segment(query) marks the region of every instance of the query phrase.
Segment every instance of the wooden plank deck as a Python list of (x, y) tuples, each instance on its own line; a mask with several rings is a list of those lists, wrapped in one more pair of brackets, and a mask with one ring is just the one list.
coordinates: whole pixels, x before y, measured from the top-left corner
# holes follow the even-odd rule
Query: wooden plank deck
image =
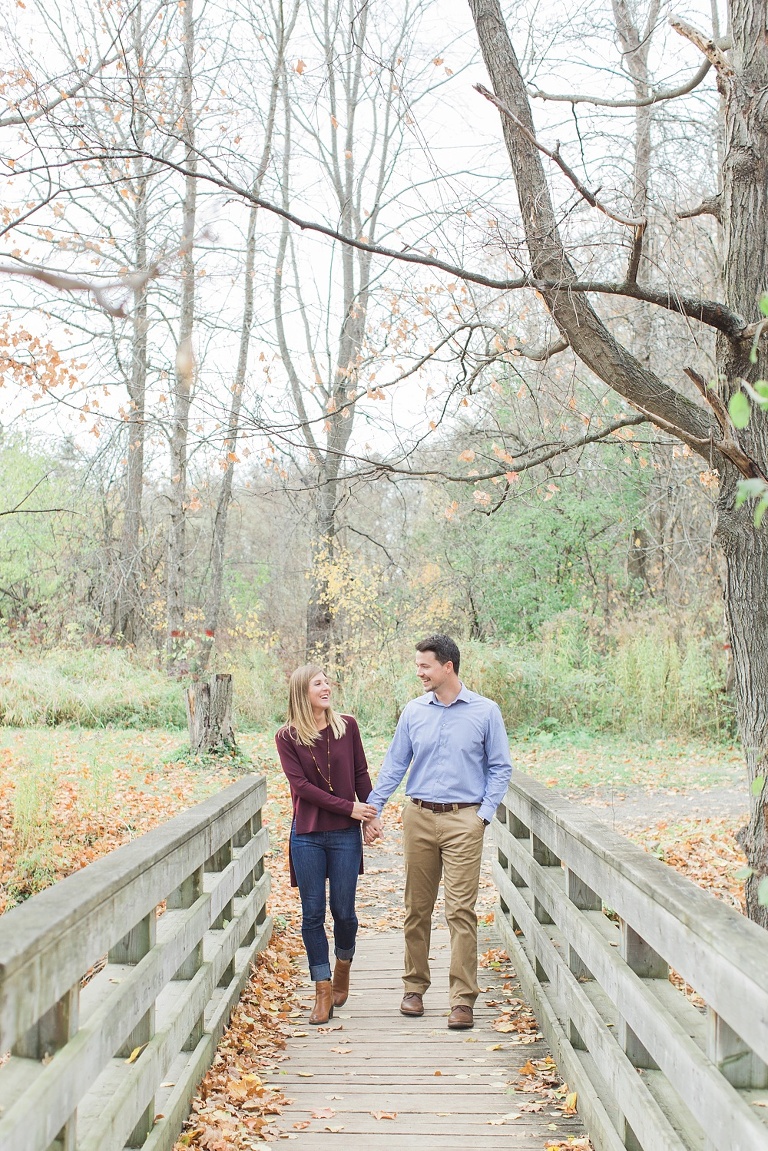
[[(519, 995), (519, 988), (498, 972), (484, 967), (479, 974), (482, 993), (476, 1005), (474, 1030), (449, 1032), (446, 1025), (447, 1011), (448, 931), (444, 928), (433, 931), (433, 984), (425, 999), (425, 1016), (417, 1019), (400, 1016), (402, 935), (395, 932), (362, 933), (352, 971), (351, 993), (346, 1006), (336, 1010), (328, 1028), (313, 1028), (298, 1021), (275, 1081), (294, 1102), (282, 1112), (279, 1125), (300, 1151), (337, 1151), (349, 1136), (359, 1136), (367, 1151), (456, 1151), (515, 1148), (521, 1151), (538, 1151), (571, 1138), (585, 1137), (579, 1116), (565, 1116), (550, 1099), (539, 1112), (521, 1111), (520, 1104), (542, 1102), (542, 1093), (527, 1092), (518, 1071), (528, 1060), (543, 1060), (549, 1052), (541, 1038), (525, 1043), (518, 1034), (501, 1034), (491, 1027), (501, 1008), (487, 1003)], [(480, 951), (499, 944), (491, 928), (481, 928)], [(306, 1010), (312, 1002), (312, 986), (306, 977)], [(313, 1112), (329, 1110), (333, 1115), (314, 1119)], [(394, 1118), (376, 1118), (374, 1112), (390, 1113)]]

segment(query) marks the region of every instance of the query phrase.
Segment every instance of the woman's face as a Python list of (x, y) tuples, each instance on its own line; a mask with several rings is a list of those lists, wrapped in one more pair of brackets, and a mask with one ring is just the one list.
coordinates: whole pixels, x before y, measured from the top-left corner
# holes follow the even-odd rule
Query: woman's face
[(313, 709), (326, 709), (330, 706), (331, 690), (331, 685), (324, 673), (320, 672), (313, 676), (308, 685), (308, 696), (310, 704)]

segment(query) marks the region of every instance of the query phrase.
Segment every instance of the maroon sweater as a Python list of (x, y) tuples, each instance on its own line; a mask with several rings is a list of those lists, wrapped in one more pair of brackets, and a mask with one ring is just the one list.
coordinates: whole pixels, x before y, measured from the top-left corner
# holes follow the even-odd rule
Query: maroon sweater
[[(356, 797), (364, 803), (373, 789), (357, 721), (351, 716), (345, 716), (346, 732), (339, 740), (326, 728), (311, 748), (298, 743), (284, 726), (278, 731), (275, 738), (281, 765), (290, 785), (293, 804), (295, 831), (300, 834), (346, 828), (360, 824), (350, 816)], [(328, 787), (328, 740), (330, 734), (330, 779), (334, 792)]]

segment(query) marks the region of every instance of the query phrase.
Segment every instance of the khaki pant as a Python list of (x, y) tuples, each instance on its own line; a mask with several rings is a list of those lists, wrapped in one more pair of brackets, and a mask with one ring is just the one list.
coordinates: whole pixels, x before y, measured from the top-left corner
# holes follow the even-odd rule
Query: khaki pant
[(439, 814), (406, 800), (403, 811), (405, 879), (405, 922), (404, 991), (423, 994), (430, 985), (429, 952), (431, 933), (431, 919), (442, 874), (444, 886), (445, 913), (450, 935), (451, 955), (449, 979), (449, 1001), (451, 1007), (462, 1004), (472, 1007), (479, 992), (477, 981), (477, 920), (475, 909), (478, 892), (483, 841), (484, 824), (477, 816), (479, 805)]

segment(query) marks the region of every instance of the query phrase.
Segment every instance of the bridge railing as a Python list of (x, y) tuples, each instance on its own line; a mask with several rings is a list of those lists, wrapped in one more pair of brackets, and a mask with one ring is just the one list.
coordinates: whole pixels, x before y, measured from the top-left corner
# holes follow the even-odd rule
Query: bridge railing
[[(578, 1107), (597, 1151), (752, 1151), (768, 1147), (768, 934), (733, 909), (607, 827), (585, 810), (518, 773), (493, 821), (497, 856), (493, 874), (500, 895), (497, 921), (511, 959), (564, 1078), (578, 1094)], [(691, 996), (670, 981), (670, 968), (692, 991)]]
[[(263, 865), (269, 837), (260, 820), (267, 784), (250, 776), (76, 873), (0, 918), (0, 1054), (12, 1052), (0, 1068), (0, 1151), (121, 1151), (126, 1147), (165, 1151), (173, 1146), (198, 1083), (212, 1061), (218, 1038), (248, 977), (252, 958), (268, 941), (272, 926), (265, 910), (270, 878)], [(106, 965), (84, 984), (84, 977), (106, 958)]]

